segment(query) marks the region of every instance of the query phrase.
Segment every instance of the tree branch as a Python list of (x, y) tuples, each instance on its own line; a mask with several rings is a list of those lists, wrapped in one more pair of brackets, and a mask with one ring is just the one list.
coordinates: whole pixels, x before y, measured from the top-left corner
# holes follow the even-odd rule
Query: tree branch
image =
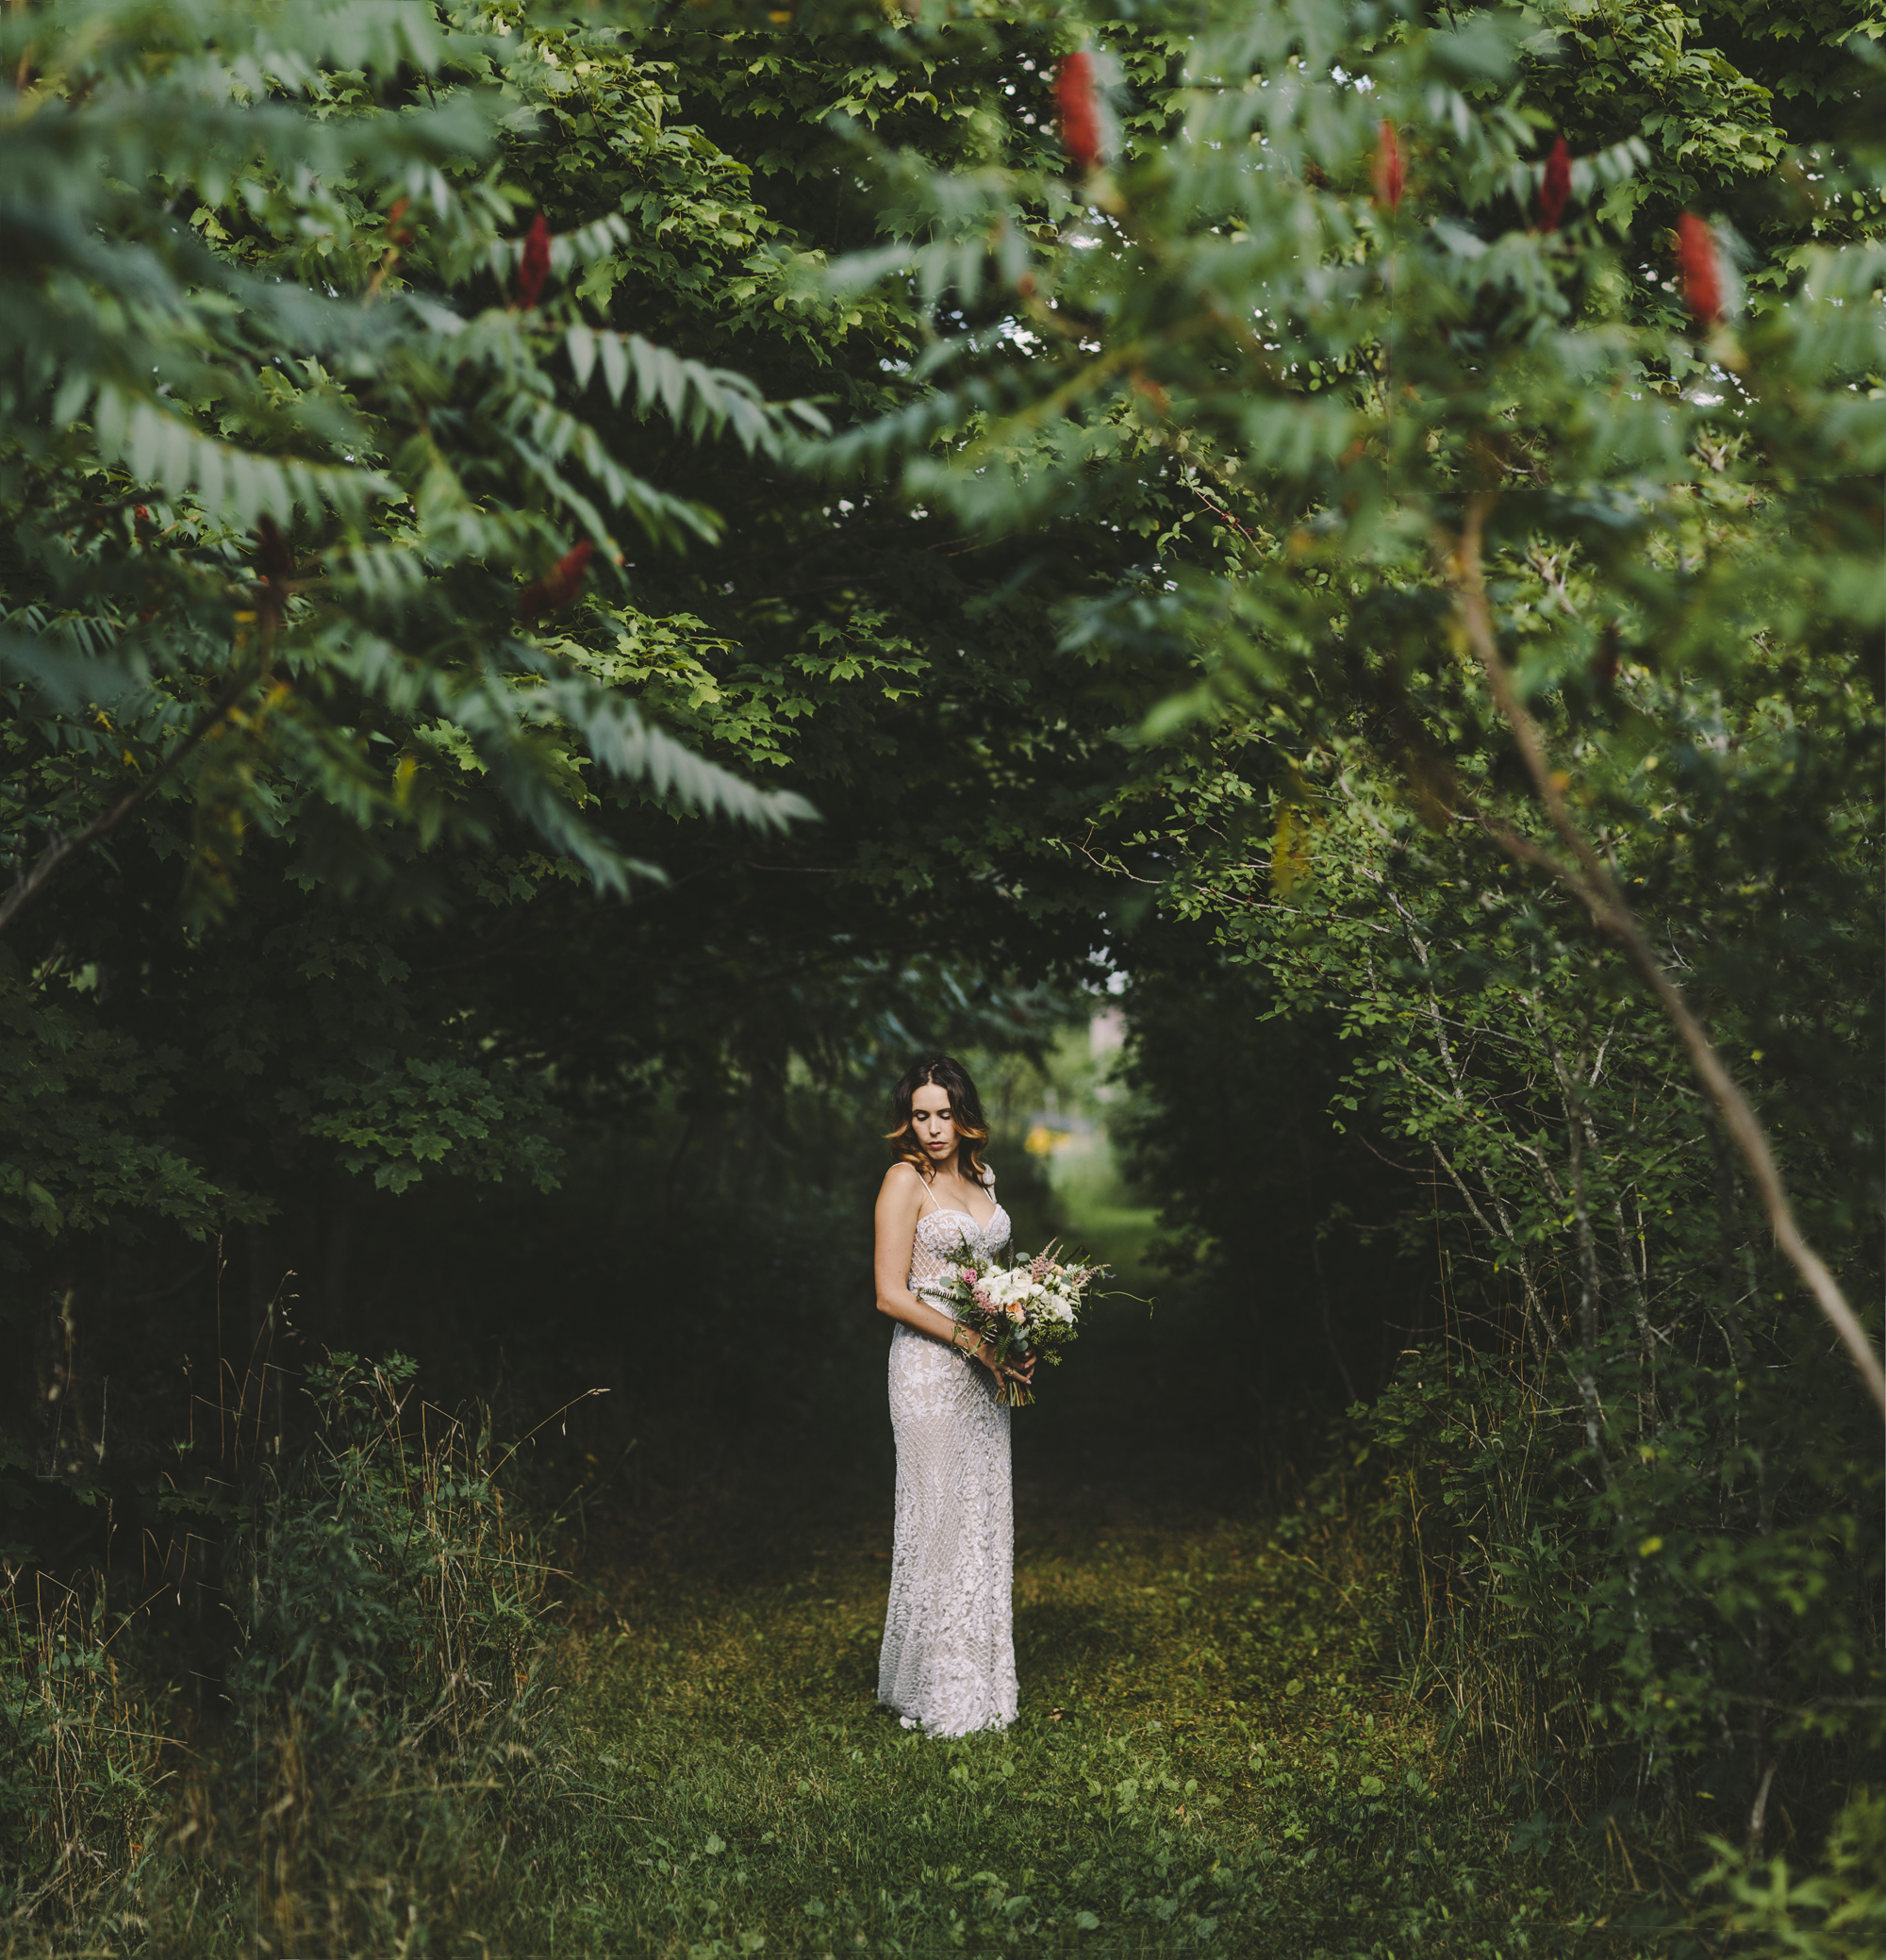
[(1496, 643), (1483, 577), (1482, 537), (1490, 498), (1483, 494), (1471, 499), (1460, 536), (1452, 543), (1455, 594), (1463, 628), (1554, 829), (1575, 861), (1569, 865), (1502, 825), (1488, 826), (1509, 853), (1547, 871), (1583, 903), (1598, 927), (1618, 940), (1646, 979), (1683, 1044), (1701, 1086), (1720, 1113), (1754, 1181), (1777, 1243), (1799, 1274), (1820, 1310), (1843, 1341), (1874, 1402), (1886, 1413), (1886, 1371), (1834, 1276), (1799, 1229), (1766, 1133), (1675, 982), (1659, 962), (1609, 869), (1575, 823), (1563, 796), (1563, 780), (1552, 772), (1539, 729), (1520, 701)]
[(91, 842), (109, 832), (126, 818), (219, 723), (225, 719), (253, 682), (253, 676), (242, 676), (196, 723), (184, 739), (149, 775), (77, 834), (47, 848), (33, 866), (18, 879), (0, 906), (0, 936), (4, 934), (17, 916), (65, 865)]

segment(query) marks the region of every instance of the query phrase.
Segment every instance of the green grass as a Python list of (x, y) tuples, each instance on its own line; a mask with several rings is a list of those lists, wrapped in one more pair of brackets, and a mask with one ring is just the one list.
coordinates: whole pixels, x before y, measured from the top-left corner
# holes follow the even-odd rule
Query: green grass
[(1148, 1252), (1157, 1230), (1157, 1210), (1136, 1203), (1120, 1179), (1109, 1143), (1103, 1134), (1093, 1138), (1076, 1140), (1052, 1154), (1048, 1168), (1055, 1196), (1067, 1221), (1069, 1233), (1082, 1246), (1115, 1268), (1123, 1284), (1143, 1292), (1148, 1282)]
[[(1023, 1714), (1011, 1731), (942, 1743), (904, 1732), (873, 1703), (886, 1570), (881, 1531), (777, 1553), (765, 1577), (619, 1573), (604, 1583), (567, 1651), (566, 1713), (582, 1752), (586, 1812), (535, 1849), (543, 1929), (557, 1952), (687, 1956), (1004, 1953), (1369, 1955), (1637, 1952), (1656, 1948), (1593, 1928), (1510, 1842), (1512, 1819), (1439, 1748), (1427, 1719), (1382, 1683), (1353, 1612), (1258, 1527), (1142, 1525), (1035, 1536), (1018, 1546), (1016, 1608)], [(1602, 1868), (1582, 1864), (1580, 1883), (1605, 1893)]]
[(1366, 1568), (1360, 1535), (1305, 1536), (1321, 1570), (1265, 1520), (1185, 1517), (1135, 1469), (1100, 1489), (1071, 1477), (1023, 1482), (1015, 1598), (1022, 1715), (1010, 1731), (941, 1743), (904, 1731), (873, 1702), (889, 1538), (882, 1517), (841, 1529), (837, 1503), (819, 1500), (817, 1528), (787, 1511), (789, 1465), (768, 1492), (749, 1490), (587, 1549), (543, 1671), (454, 1634), (468, 1688), (501, 1702), (503, 1718), (459, 1746), (417, 1708), (400, 1729), (321, 1738), (292, 1709), (251, 1778), (240, 1761), (180, 1760), (174, 1802), (139, 1827), (141, 1853), (113, 1878), (108, 1832), (92, 1834), (104, 1862), (78, 1909), (0, 1920), (0, 1955), (123, 1956), (574, 1955), (646, 1960), (1056, 1953), (1404, 1960), (1404, 1956), (1624, 1955), (1715, 1952), (1659, 1938), (1680, 1896), (1647, 1890), (1663, 1876), (1602, 1820), (1583, 1834), (1514, 1813), (1481, 1760), (1455, 1752), (1382, 1662), (1397, 1587)]
[(1127, 1183), (1108, 1119), (1118, 1106), (1101, 1100), (1106, 1063), (1094, 1057), (1082, 1032), (1063, 1040), (1051, 1069), (1060, 1093), (1070, 1105), (1082, 1110), (1094, 1126), (1084, 1133), (1070, 1135), (1047, 1156), (1044, 1167), (1056, 1200), (1071, 1230), (1115, 1265), (1138, 1271), (1157, 1225), (1157, 1213)]

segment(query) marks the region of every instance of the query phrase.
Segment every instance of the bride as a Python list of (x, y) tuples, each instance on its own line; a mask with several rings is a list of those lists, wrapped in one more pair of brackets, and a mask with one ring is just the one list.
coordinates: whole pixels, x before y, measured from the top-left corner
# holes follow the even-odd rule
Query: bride
[[(1011, 1226), (979, 1153), (989, 1136), (973, 1083), (959, 1062), (941, 1055), (914, 1066), (894, 1088), (892, 1141), (899, 1157), (885, 1178), (875, 1212), (875, 1273), (878, 1308), (896, 1321), (889, 1356), (889, 1403), (897, 1453), (895, 1536), (877, 1698), (911, 1726), (942, 1737), (1005, 1726), (1017, 1716), (1017, 1691), (1012, 1633), (1013, 1520), (1008, 1407), (998, 1398), (996, 1364), (984, 1342), (935, 1303), (935, 1282), (960, 1242), (984, 1259), (1007, 1244)], [(1024, 1382), (1033, 1361), (1002, 1370)]]

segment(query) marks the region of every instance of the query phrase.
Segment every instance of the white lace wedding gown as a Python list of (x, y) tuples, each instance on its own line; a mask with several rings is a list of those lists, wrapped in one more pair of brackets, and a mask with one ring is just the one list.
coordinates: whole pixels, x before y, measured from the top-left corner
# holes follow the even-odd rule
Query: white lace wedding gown
[[(898, 1456), (893, 1564), (878, 1687), (879, 1701), (931, 1736), (954, 1736), (1008, 1724), (1017, 1715), (1017, 1688), (1012, 1633), (1013, 1517), (1009, 1408), (998, 1400), (990, 1371), (948, 1345), (900, 1323), (894, 1329), (889, 1358), (889, 1404)], [(1010, 1238), (1010, 1221), (1001, 1204), (982, 1226), (966, 1213), (933, 1207), (917, 1221), (909, 1282), (911, 1291), (947, 1312), (935, 1288), (935, 1278), (961, 1239), (982, 1257), (993, 1257)]]

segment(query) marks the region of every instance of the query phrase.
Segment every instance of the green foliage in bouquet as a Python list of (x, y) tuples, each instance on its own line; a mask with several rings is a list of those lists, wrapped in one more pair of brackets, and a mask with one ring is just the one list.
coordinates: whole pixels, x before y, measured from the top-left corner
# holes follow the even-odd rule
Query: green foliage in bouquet
[[(1032, 1360), (1056, 1365), (1080, 1331), (1080, 1316), (1092, 1282), (1107, 1276), (1110, 1270), (1081, 1255), (1063, 1256), (1055, 1244), (1030, 1257), (1008, 1250), (1004, 1257), (992, 1260), (961, 1238), (945, 1258), (945, 1278), (925, 1283), (940, 1294), (944, 1308), (989, 1347), (997, 1370)], [(999, 1393), (1012, 1406), (1027, 1405), (1034, 1400), (1031, 1385), (999, 1374)]]

